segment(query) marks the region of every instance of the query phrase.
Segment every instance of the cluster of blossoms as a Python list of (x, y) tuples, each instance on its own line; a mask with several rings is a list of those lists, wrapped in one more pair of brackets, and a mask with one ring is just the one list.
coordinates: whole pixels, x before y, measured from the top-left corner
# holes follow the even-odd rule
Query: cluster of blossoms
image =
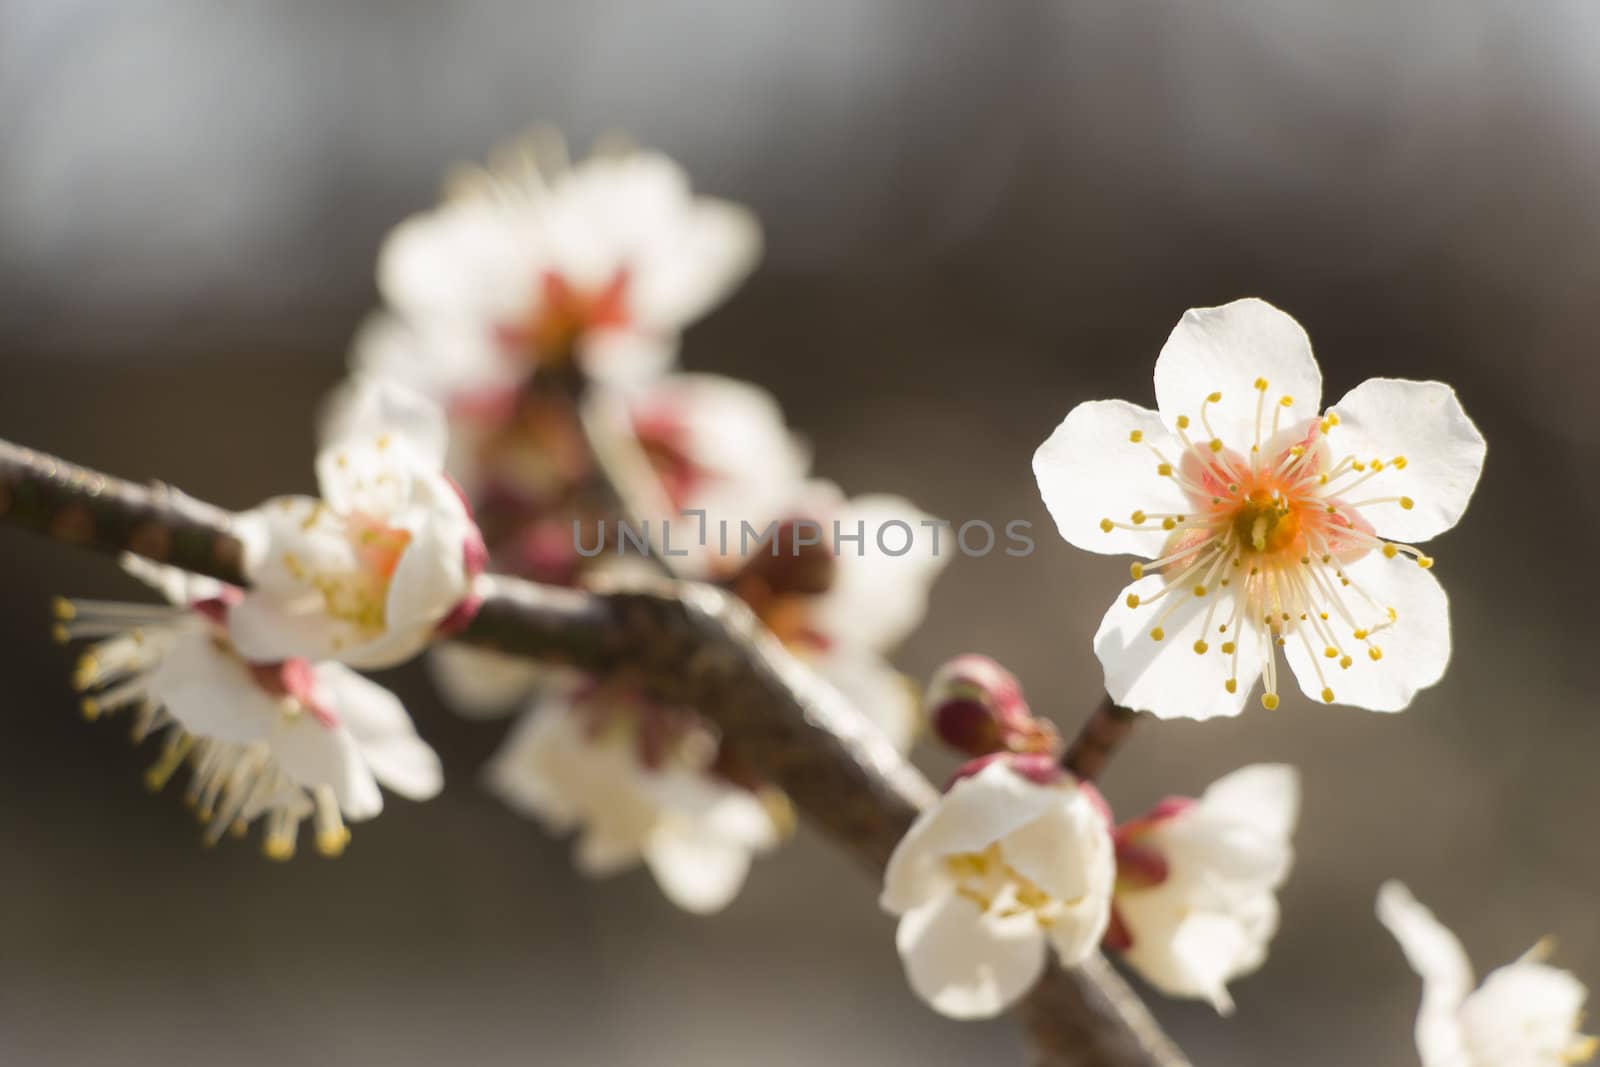
[[(920, 620), (940, 559), (928, 552), (892, 557), (867, 540), (861, 553), (833, 554), (795, 534), (802, 524), (918, 524), (930, 518), (905, 500), (880, 494), (854, 498), (811, 476), (809, 450), (787, 426), (776, 400), (751, 383), (672, 370), (679, 333), (725, 295), (754, 264), (760, 231), (741, 208), (694, 194), (680, 169), (657, 153), (614, 150), (570, 165), (551, 142), (529, 141), (456, 181), (442, 204), (398, 226), (379, 259), (379, 283), (387, 307), (360, 333), (353, 357), (354, 381), (391, 381), (426, 392), (445, 409), (450, 422), (449, 468), (473, 502), (494, 569), (550, 583), (580, 585), (645, 565), (642, 557), (625, 558), (613, 539), (623, 519), (661, 522), (694, 514), (686, 530), (745, 524), (765, 533), (752, 544), (701, 537), (657, 557), (677, 575), (720, 584), (743, 599), (781, 640), (865, 708), (899, 747), (908, 748), (917, 719), (915, 694), (884, 657)], [(505, 802), (556, 832), (576, 832), (575, 862), (584, 873), (603, 876), (643, 861), (671, 901), (699, 913), (723, 908), (741, 887), (752, 854), (778, 844), (793, 821), (785, 797), (723, 753), (714, 729), (692, 709), (665, 703), (637, 684), (593, 679), (474, 649), (443, 646), (429, 659), (450, 704), (468, 715), (519, 713), (522, 717), (488, 770), (487, 783)]]
[[(456, 180), (443, 204), (401, 224), (382, 250), (378, 273), (385, 306), (358, 335), (348, 381), (324, 412), (317, 495), (278, 497), (236, 517), (246, 589), (128, 558), (126, 568), (166, 597), (159, 606), (61, 600), (58, 636), (89, 641), (75, 673), (89, 718), (131, 708), (135, 736), (165, 735), (147, 782), (157, 790), (188, 762), (187, 795), (211, 842), (261, 819), (265, 854), (287, 859), (306, 820), (323, 855), (343, 852), (353, 823), (382, 810), (380, 786), (421, 801), (442, 789), (442, 769), (394, 695), (354, 672), (406, 661), (471, 622), (486, 567), (560, 586), (602, 582), (646, 561), (581, 547), (611, 544), (623, 522), (697, 516), (701, 538), (648, 562), (656, 571), (718, 585), (743, 601), (785, 647), (842, 690), (902, 753), (923, 723), (967, 760), (893, 851), (881, 894), (912, 989), (943, 1015), (992, 1017), (1026, 994), (1053, 958), (1068, 968), (1110, 950), (1159, 991), (1234, 1011), (1229, 985), (1261, 967), (1277, 928), (1299, 806), (1299, 772), (1285, 765), (1252, 765), (1119, 824), (1095, 785), (1071, 772), (1056, 728), (1031, 712), (1017, 680), (991, 659), (964, 655), (937, 672), (922, 702), (886, 658), (920, 621), (942, 562), (934, 542), (896, 555), (870, 535), (843, 553), (805, 531), (929, 526), (937, 521), (898, 496), (847, 494), (812, 475), (810, 454), (770, 395), (749, 383), (673, 370), (680, 333), (723, 298), (755, 264), (760, 231), (744, 209), (693, 193), (683, 172), (660, 154), (618, 149), (570, 165), (554, 141), (531, 140)], [(1139, 559), (1094, 639), (1110, 698), (1127, 711), (1194, 720), (1239, 714), (1259, 679), (1266, 709), (1281, 704), (1280, 657), (1310, 699), (1396, 712), (1443, 675), (1450, 653), (1448, 603), (1421, 545), (1460, 520), (1481, 473), (1486, 445), (1448, 385), (1374, 378), (1323, 410), (1321, 373), (1299, 324), (1259, 299), (1187, 312), (1155, 361), (1155, 412), (1116, 399), (1077, 405), (1033, 457), (1044, 502), (1068, 543)], [(754, 855), (779, 845), (795, 818), (784, 793), (735, 760), (700, 710), (663, 699), (638, 678), (597, 678), (444, 644), (429, 652), (438, 685), (464, 715), (519, 714), (485, 781), (510, 807), (575, 840), (575, 865), (594, 877), (645, 865), (670, 901), (697, 914), (719, 911), (739, 893)], [(1553, 1067), (1589, 1059), (1598, 1043), (1576, 1032), (1585, 988), (1535, 950), (1476, 989), (1461, 945), (1397, 883), (1387, 884), (1377, 908), (1425, 983), (1416, 1036), (1425, 1067)], [(703, 537), (729, 523), (764, 531), (755, 544)]]

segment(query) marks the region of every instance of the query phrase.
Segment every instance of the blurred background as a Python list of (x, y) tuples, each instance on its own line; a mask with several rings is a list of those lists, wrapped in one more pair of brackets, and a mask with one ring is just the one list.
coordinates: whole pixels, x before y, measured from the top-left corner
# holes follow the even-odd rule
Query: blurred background
[[(1462, 934), (1481, 973), (1555, 933), (1560, 964), (1600, 983), (1600, 857), (1592, 847), (1600, 721), (1593, 713), (1596, 388), (1594, 312), (1600, 269), (1600, 11), (1593, 1), (1375, 4), (1123, 2), (650, 2), (275, 4), (0, 2), (0, 435), (133, 478), (160, 477), (227, 507), (311, 487), (312, 406), (341, 373), (347, 340), (376, 299), (371, 265), (387, 228), (432, 201), (443, 169), (538, 121), (560, 125), (578, 145), (617, 129), (682, 160), (702, 189), (750, 204), (765, 220), (768, 254), (752, 281), (687, 337), (683, 362), (768, 385), (847, 490), (894, 490), (951, 519), (1034, 520), (1037, 553), (956, 561), (901, 663), (917, 675), (959, 650), (999, 655), (1068, 731), (1094, 704), (1100, 679), (1089, 641), (1123, 568), (1056, 539), (1028, 470), (1031, 452), (1075, 402), (1112, 395), (1149, 403), (1152, 358), (1183, 309), (1259, 294), (1298, 316), (1317, 345), (1331, 400), (1371, 374), (1450, 380), (1491, 442), (1488, 470), (1464, 524), (1434, 545), (1453, 606), (1457, 655), (1446, 681), (1393, 718), (1287, 698), (1279, 712), (1142, 729), (1106, 783), (1124, 813), (1258, 759), (1298, 762), (1307, 776), (1300, 854), (1270, 963), (1237, 985), (1238, 1017), (1152, 998), (1157, 1013), (1200, 1064), (1410, 1064), (1419, 985), (1371, 914), (1377, 883), (1398, 875)], [(121, 726), (83, 723), (68, 690), (69, 656), (47, 640), (50, 594), (134, 594), (109, 563), (0, 527), (0, 661), (7, 683), (0, 770), (0, 1062), (8, 1064), (769, 1064), (1022, 1062), (1012, 1024), (952, 1024), (924, 1009), (905, 988), (874, 882), (810, 833), (757, 865), (742, 897), (713, 921), (673, 911), (643, 873), (590, 885), (570, 871), (565, 846), (500, 807), (474, 780), (501, 727), (451, 718), (415, 665), (390, 677), (447, 763), (447, 794), (427, 806), (395, 800), (341, 860), (269, 864), (250, 846), (203, 849), (176, 796), (147, 797)]]

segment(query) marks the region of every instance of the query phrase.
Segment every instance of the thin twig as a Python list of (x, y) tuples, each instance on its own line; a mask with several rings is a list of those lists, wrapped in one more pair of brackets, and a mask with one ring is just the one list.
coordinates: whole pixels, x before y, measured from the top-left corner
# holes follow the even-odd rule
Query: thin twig
[(1111, 758), (1132, 730), (1139, 714), (1118, 705), (1108, 696), (1104, 697), (1095, 710), (1083, 724), (1061, 759), (1061, 765), (1082, 780), (1094, 782), (1099, 779)]
[[(665, 580), (616, 590), (576, 591), (487, 575), (480, 580), (484, 606), (460, 638), (481, 645), (605, 674), (630, 673), (665, 695), (694, 707), (717, 725), (732, 756), (787, 793), (798, 809), (877, 874), (913, 819), (936, 795), (932, 787), (840, 694), (787, 652), (739, 600), (713, 587)], [(0, 517), (71, 545), (113, 554), (128, 552), (241, 586), (247, 583), (229, 514), (160, 486), (139, 486), (0, 440)], [(1163, 1035), (1141, 1002), (1102, 960), (1079, 970), (1049, 972), (1021, 1008), (1040, 1067), (1187, 1067), (1187, 1062)]]

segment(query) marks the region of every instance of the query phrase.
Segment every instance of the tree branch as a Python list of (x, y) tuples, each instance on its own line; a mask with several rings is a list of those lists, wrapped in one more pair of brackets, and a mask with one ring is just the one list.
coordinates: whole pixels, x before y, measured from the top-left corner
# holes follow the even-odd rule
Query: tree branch
[[(839, 693), (792, 656), (739, 600), (713, 587), (667, 580), (593, 592), (549, 587), (505, 577), (480, 578), (483, 607), (459, 638), (476, 644), (607, 675), (634, 674), (665, 697), (693, 707), (717, 725), (732, 757), (784, 790), (800, 811), (877, 874), (919, 810), (932, 802), (937, 792)], [(0, 518), (71, 545), (113, 554), (126, 552), (244, 586), (241, 545), (230, 531), (230, 514), (165, 487), (136, 485), (0, 440)], [(1052, 969), (1020, 1008), (1040, 1067), (1188, 1067), (1135, 995), (1103, 959), (1070, 973)]]

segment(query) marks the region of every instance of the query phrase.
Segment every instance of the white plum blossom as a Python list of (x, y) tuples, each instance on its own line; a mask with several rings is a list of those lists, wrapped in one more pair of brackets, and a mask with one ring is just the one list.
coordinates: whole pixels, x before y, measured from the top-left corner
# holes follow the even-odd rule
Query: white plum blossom
[(145, 778), (151, 790), (160, 789), (185, 761), (192, 767), (186, 797), (206, 826), (206, 841), (215, 843), (227, 830), (242, 835), (253, 820), (264, 821), (263, 854), (279, 860), (293, 856), (300, 822), (313, 820), (317, 850), (328, 856), (341, 854), (350, 837), (344, 822), (370, 819), (383, 810), (379, 784), (413, 800), (429, 799), (442, 789), (442, 771), (434, 751), (419, 737), (396, 696), (338, 663), (294, 659), (256, 664), (242, 658), (231, 639), (229, 619), (238, 602), (238, 589), (130, 557), (126, 569), (165, 593), (171, 605), (58, 601), (60, 639), (93, 639), (78, 661), (74, 683), (85, 695), (82, 709), (90, 719), (132, 707), (135, 739), (164, 730), (163, 752)]
[(1378, 917), (1398, 941), (1409, 962), (1423, 980), (1423, 997), (1414, 1032), (1423, 1067), (1557, 1067), (1586, 1062), (1600, 1049), (1600, 1039), (1578, 1033), (1588, 989), (1570, 973), (1544, 963), (1550, 947), (1543, 941), (1521, 958), (1490, 973), (1475, 990), (1472, 967), (1460, 941), (1400, 883), (1392, 881), (1381, 886), (1377, 904)]
[(1044, 500), (1064, 539), (1085, 550), (1143, 557), (1131, 567), (1133, 580), (1106, 615), (1094, 640), (1110, 695), (1121, 705), (1167, 717), (1206, 718), (1239, 713), (1258, 677), (1264, 677), (1264, 707), (1279, 705), (1278, 648), (1306, 694), (1314, 699), (1394, 712), (1441, 677), (1450, 653), (1448, 603), (1427, 555), (1413, 546), (1452, 528), (1468, 504), (1482, 468), (1486, 443), (1445, 383), (1368, 379), (1322, 413), (1321, 374), (1304, 331), (1294, 319), (1261, 300), (1249, 299), (1186, 313), (1167, 341), (1155, 365), (1156, 412), (1119, 400), (1085, 402), (1074, 409), (1035, 454), (1034, 468)]
[(281, 496), (237, 517), (235, 531), (244, 547), (244, 564), (251, 586), (230, 614), (230, 636), (242, 655), (255, 662), (273, 662), (297, 657), (338, 660), (360, 668), (381, 668), (410, 658), (472, 608), (471, 581), (484, 562), (482, 539), (459, 492), (442, 470), (447, 435), (442, 415), (430, 401), (392, 382), (362, 378), (330, 415), (316, 465), (321, 497)]
[(1118, 883), (1110, 945), (1121, 950), (1128, 963), (1156, 988), (1170, 996), (1208, 999), (1222, 1015), (1234, 1010), (1226, 983), (1261, 967), (1278, 924), (1276, 892), (1287, 877), (1292, 861), (1291, 838), (1299, 807), (1298, 773), (1287, 765), (1253, 765), (1231, 773), (1211, 785), (1198, 800), (1173, 797), (1148, 815), (1117, 828)]
[(380, 255), (377, 280), (388, 307), (403, 320), (403, 328), (368, 335), (369, 348), (357, 353), (358, 366), (398, 374), (438, 396), (460, 397), (515, 384), (532, 369), (577, 363), (591, 376), (625, 383), (647, 380), (671, 365), (680, 331), (720, 301), (752, 267), (760, 250), (760, 229), (748, 211), (729, 203), (693, 194), (683, 169), (661, 154), (645, 151), (606, 151), (569, 166), (560, 150), (542, 152), (518, 149), (457, 181), (439, 207), (405, 221), (391, 234)]
[(776, 847), (788, 831), (793, 818), (783, 797), (772, 789), (737, 784), (716, 773), (717, 744), (692, 715), (654, 706), (625, 687), (581, 681), (555, 685), (518, 723), (485, 772), (490, 788), (515, 810), (541, 822), (552, 833), (577, 832), (574, 858), (580, 872), (601, 878), (645, 863), (665, 895), (677, 906), (698, 914), (714, 913), (729, 905), (744, 883), (753, 854)]
[(1078, 965), (1095, 952), (1108, 925), (1115, 872), (1114, 848), (1104, 805), (1091, 785), (1080, 785), (1046, 758), (1002, 755), (955, 781), (935, 805), (921, 813), (889, 859), (880, 904), (899, 919), (896, 942), (912, 989), (942, 1015), (965, 1019), (997, 1016), (1036, 982), (1052, 948), (1064, 966)]

